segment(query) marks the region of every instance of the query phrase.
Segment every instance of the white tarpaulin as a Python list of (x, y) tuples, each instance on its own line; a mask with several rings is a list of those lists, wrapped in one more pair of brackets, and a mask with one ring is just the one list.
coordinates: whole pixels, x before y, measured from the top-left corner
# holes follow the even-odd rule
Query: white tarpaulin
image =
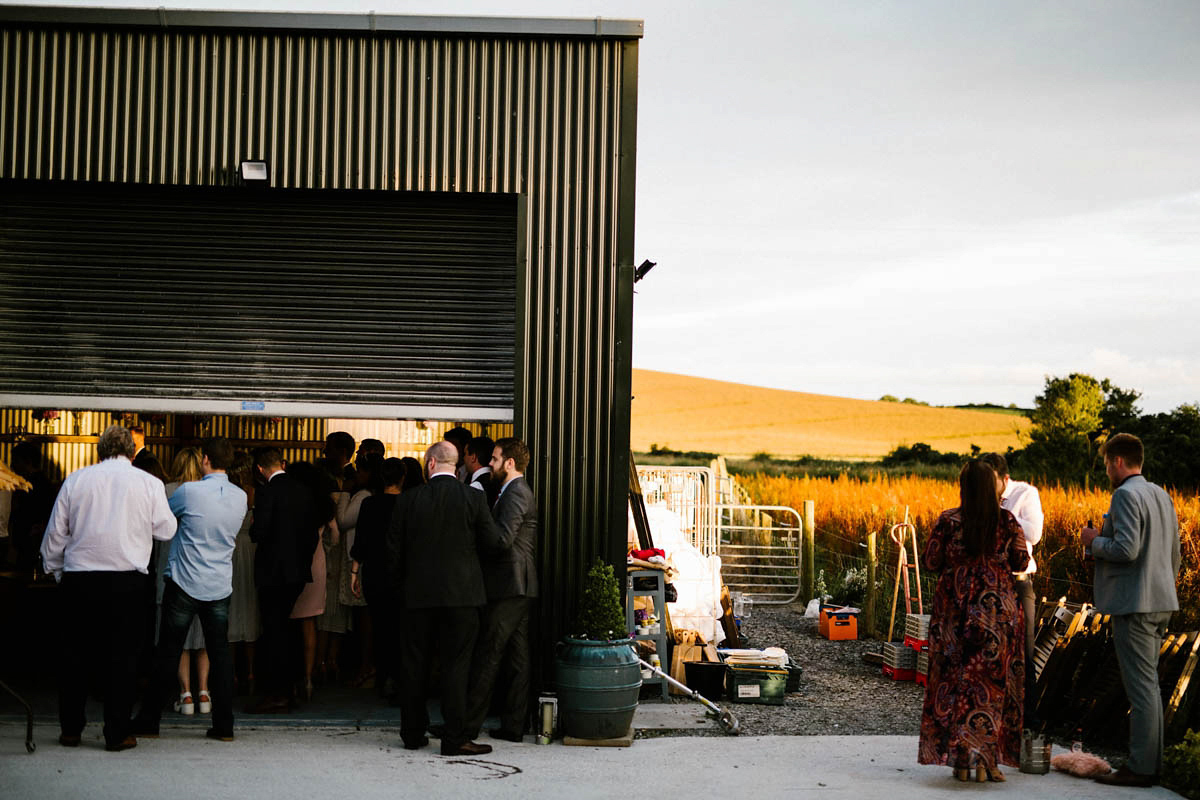
[[(678, 594), (677, 601), (668, 605), (673, 628), (697, 630), (709, 643), (718, 644), (726, 638), (720, 622), (722, 611), (720, 603), (721, 581), (721, 559), (717, 556), (705, 556), (689, 542), (688, 537), (682, 532), (679, 515), (663, 506), (647, 505), (646, 511), (654, 546), (665, 551), (668, 564), (677, 572), (671, 581)], [(630, 527), (634, 523), (630, 516)]]

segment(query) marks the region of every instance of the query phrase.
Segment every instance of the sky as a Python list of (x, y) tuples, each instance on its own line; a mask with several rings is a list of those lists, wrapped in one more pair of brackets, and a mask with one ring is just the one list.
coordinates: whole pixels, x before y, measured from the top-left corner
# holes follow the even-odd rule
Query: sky
[(1200, 400), (1200, 4), (1193, 0), (955, 0), (720, 2), (397, 0), (176, 0), (81, 2), (54, 0), (54, 4), (470, 15), (616, 17), (646, 20), (639, 52), (638, 172), (635, 264), (649, 258), (658, 265), (636, 288), (633, 366), (764, 386), (867, 399), (889, 394), (936, 404), (993, 403), (1030, 407), (1047, 378), (1081, 371), (1142, 393), (1141, 410), (1153, 414)]

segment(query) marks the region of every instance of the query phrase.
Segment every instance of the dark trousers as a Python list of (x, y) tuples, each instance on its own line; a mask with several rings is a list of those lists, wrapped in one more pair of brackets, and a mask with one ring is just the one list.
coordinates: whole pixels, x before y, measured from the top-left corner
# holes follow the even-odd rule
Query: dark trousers
[(406, 619), (401, 647), (402, 676), (401, 735), (405, 743), (418, 743), (424, 736), (429, 723), (427, 707), (427, 683), (430, 654), (436, 652), (439, 657), (441, 676), (441, 702), (445, 728), (442, 744), (443, 751), (455, 750), (470, 739), (466, 734), (467, 698), (471, 659), (479, 626), (479, 610), (473, 607), (410, 609), (405, 612)]
[(1024, 727), (1032, 729), (1036, 724), (1036, 708), (1038, 700), (1036, 692), (1037, 677), (1033, 659), (1035, 652), (1036, 598), (1031, 579), (1027, 577), (1022, 580), (1014, 580), (1014, 586), (1018, 600), (1023, 609), (1025, 620), (1025, 690)]
[(62, 645), (59, 682), (59, 716), (62, 735), (80, 736), (86, 723), (85, 709), (90, 679), (94, 676), (100, 679), (104, 694), (104, 737), (107, 744), (118, 744), (128, 736), (131, 711), (136, 690), (137, 667), (145, 609), (147, 576), (139, 572), (64, 572), (60, 586)]
[(172, 696), (184, 643), (194, 617), (199, 616), (210, 664), (210, 679), (212, 703), (212, 728), (222, 734), (233, 734), (233, 666), (231, 652), (227, 637), (230, 597), (212, 601), (195, 600), (170, 579), (165, 578), (159, 644), (156, 652), (154, 676), (148, 688), (138, 720), (153, 729), (158, 729), (165, 696)]
[(502, 664), (508, 663), (512, 679), (505, 694), (501, 716), (501, 728), (510, 733), (523, 734), (526, 724), (530, 685), (531, 660), (529, 646), (529, 622), (530, 598), (514, 597), (491, 602), (484, 610), (473, 659), (468, 702), (469, 714), (467, 730), (468, 740), (477, 737), (485, 720), (490, 706), (497, 673)]
[(304, 582), (274, 586), (259, 586), (258, 591), (262, 631), (256, 646), (256, 678), (264, 694), (270, 697), (285, 697), (291, 694), (291, 669), (289, 669), (291, 612), (304, 586)]
[(375, 574), (383, 570), (371, 570), (364, 564), (361, 568), (362, 592), (368, 606), (372, 624), (372, 638), (375, 656), (377, 686), (382, 690), (387, 679), (391, 678), (398, 684), (400, 677), (400, 661), (397, 649), (399, 632), (396, 627), (399, 616), (399, 600), (388, 584), (386, 576)]

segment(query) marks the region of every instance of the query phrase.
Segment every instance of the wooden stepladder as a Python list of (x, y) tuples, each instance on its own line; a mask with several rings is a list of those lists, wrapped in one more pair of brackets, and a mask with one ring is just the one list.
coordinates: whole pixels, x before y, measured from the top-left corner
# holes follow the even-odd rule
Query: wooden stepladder
[[(917, 535), (915, 526), (909, 522), (909, 510), (906, 505), (904, 521), (891, 527), (889, 533), (892, 540), (898, 547), (898, 564), (889, 624), (887, 635), (890, 641), (893, 632), (900, 586), (903, 582), (906, 614), (912, 614), (910, 579), (909, 574), (911, 569), (916, 584), (917, 614), (924, 614), (919, 567), (919, 552), (917, 548)], [(908, 543), (910, 538), (914, 561), (908, 562)]]

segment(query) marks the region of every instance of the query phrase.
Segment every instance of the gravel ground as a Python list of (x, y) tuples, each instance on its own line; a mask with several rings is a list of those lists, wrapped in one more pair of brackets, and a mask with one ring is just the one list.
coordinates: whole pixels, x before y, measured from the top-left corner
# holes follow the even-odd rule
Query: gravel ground
[[(767, 606), (756, 604), (752, 616), (743, 623), (742, 631), (752, 648), (781, 647), (804, 669), (798, 692), (786, 695), (783, 706), (722, 702), (737, 716), (743, 735), (918, 735), (924, 688), (912, 682), (897, 682), (883, 677), (880, 667), (862, 661), (863, 653), (879, 651), (880, 643), (874, 640), (830, 641), (818, 635), (817, 620), (804, 618), (804, 607), (799, 605)], [(673, 702), (696, 703), (687, 698), (674, 697)]]

